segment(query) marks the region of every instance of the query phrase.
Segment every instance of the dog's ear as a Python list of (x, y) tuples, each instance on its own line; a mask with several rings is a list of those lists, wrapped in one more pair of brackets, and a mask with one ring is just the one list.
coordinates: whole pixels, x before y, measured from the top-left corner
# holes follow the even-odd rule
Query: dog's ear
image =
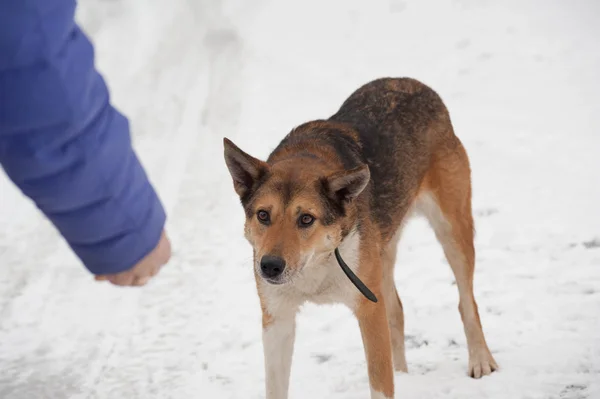
[(236, 146), (233, 142), (224, 137), (224, 155), (226, 164), (232, 177), (236, 193), (242, 198), (246, 196), (255, 186), (255, 184), (269, 171), (269, 165), (266, 163), (249, 155)]
[(367, 185), (370, 179), (370, 173), (368, 165), (362, 165), (353, 169), (334, 173), (326, 178), (326, 185), (329, 196), (343, 202), (349, 202), (358, 196), (364, 189)]

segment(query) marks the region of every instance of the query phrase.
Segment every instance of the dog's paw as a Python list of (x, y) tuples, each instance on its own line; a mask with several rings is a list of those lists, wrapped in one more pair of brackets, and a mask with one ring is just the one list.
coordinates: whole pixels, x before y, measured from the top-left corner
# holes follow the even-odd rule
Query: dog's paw
[(404, 349), (402, 347), (402, 350), (393, 353), (393, 358), (394, 370), (397, 372), (408, 373), (406, 358), (404, 353)]
[(489, 351), (485, 350), (476, 353), (470, 357), (469, 362), (469, 368), (468, 373), (470, 377), (477, 379), (490, 374), (498, 369), (498, 365)]
[(404, 373), (408, 373), (408, 370), (407, 365), (405, 361), (401, 362), (394, 362), (394, 367), (395, 371)]

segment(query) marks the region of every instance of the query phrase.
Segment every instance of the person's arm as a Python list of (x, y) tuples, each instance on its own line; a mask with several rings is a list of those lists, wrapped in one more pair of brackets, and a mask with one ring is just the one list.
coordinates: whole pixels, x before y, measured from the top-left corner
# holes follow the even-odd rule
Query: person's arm
[(71, 0), (52, 1), (44, 0), (2, 0), (0, 4), (0, 163), (8, 176), (25, 195), (29, 197), (58, 230), (91, 273), (98, 275), (116, 274), (130, 269), (150, 253), (159, 243), (166, 219), (165, 212), (132, 147), (128, 122), (111, 104), (107, 87), (94, 65), (93, 46), (74, 21), (75, 2)]

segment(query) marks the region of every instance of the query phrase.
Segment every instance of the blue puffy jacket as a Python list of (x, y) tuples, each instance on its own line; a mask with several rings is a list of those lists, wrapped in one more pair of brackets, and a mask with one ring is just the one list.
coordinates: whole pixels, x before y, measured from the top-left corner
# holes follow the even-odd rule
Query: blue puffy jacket
[(0, 163), (8, 176), (37, 206), (56, 227), (87, 268), (94, 274), (116, 273), (129, 269), (154, 248), (159, 241), (165, 221), (165, 212), (131, 145), (129, 128), (127, 119), (111, 106), (107, 86), (95, 68), (93, 46), (74, 21), (75, 0), (0, 0)]

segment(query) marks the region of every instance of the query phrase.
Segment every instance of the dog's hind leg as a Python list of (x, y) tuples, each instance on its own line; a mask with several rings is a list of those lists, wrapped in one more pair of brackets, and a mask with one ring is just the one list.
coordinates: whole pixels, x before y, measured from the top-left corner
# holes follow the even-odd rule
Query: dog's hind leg
[(473, 283), (475, 263), (474, 236), (474, 228), (471, 204), (470, 166), (466, 152), (458, 139), (452, 135), (448, 145), (436, 151), (430, 168), (423, 182), (419, 197), (419, 207), (425, 214), (434, 230), (454, 274), (459, 292), (459, 308), (467, 341), (469, 356), (469, 365), (468, 372), (471, 377), (478, 378), (489, 374), (498, 368), (497, 364), (490, 352), (484, 336), (473, 291)]
[(385, 297), (385, 303), (391, 338), (394, 366), (395, 370), (407, 373), (407, 365), (405, 351), (404, 318), (403, 307), (394, 282), (394, 269), (398, 243), (401, 234), (402, 226), (386, 246), (383, 251), (382, 257), (383, 275), (383, 289)]
[(292, 358), (295, 338), (296, 322), (296, 313), (292, 312), (277, 316), (271, 316), (263, 306), (263, 332), (262, 337), (264, 354), (266, 395), (266, 399), (287, 399), (288, 395)]

